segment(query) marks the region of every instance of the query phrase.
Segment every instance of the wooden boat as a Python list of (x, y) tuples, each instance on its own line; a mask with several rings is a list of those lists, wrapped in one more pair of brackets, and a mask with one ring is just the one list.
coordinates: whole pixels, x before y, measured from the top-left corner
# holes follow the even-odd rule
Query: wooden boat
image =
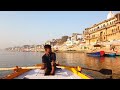
[(87, 53), (88, 56), (99, 57), (100, 57), (105, 55), (105, 52), (103, 51), (99, 51), (101, 52), (95, 52)]
[(116, 56), (120, 56), (120, 54), (116, 54)]
[(116, 53), (105, 53), (105, 56), (110, 57), (115, 57), (116, 55)]
[(116, 56), (120, 56), (120, 52), (116, 52)]
[(39, 69), (38, 67), (41, 67), (41, 65), (35, 65), (34, 68), (36, 67), (36, 69), (22, 68), (18, 68), (17, 66), (17, 70), (16, 68), (13, 73), (6, 76), (1, 79), (92, 79), (92, 78), (82, 73), (81, 72), (82, 68), (80, 67), (72, 67), (68, 66), (58, 65), (57, 68), (60, 68), (56, 70), (55, 75), (44, 76), (44, 70)]

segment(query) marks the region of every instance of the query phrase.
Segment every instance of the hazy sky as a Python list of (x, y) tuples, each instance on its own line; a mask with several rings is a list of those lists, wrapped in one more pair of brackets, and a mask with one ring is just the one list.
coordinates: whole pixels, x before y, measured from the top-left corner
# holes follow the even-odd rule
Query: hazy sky
[[(94, 24), (104, 20), (106, 19), (108, 12), (109, 11), (7, 11), (0, 11), (0, 48), (4, 48), (14, 46), (20, 46), (26, 44), (41, 44), (45, 42), (46, 40), (50, 40), (54, 38), (61, 38), (61, 36), (66, 35), (71, 35), (73, 32), (82, 33), (84, 29)], [(114, 13), (120, 12), (118, 11), (114, 11)]]

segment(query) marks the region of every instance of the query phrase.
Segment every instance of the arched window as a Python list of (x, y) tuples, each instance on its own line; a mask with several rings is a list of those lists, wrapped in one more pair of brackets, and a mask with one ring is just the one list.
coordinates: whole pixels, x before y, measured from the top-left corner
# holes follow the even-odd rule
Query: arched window
[(99, 30), (99, 25), (98, 28)]

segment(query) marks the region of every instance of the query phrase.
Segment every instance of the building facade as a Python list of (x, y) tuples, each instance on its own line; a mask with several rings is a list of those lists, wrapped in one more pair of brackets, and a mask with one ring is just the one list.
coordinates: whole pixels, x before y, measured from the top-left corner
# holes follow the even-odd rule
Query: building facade
[(67, 41), (64, 43), (68, 46), (71, 46), (80, 44), (80, 41), (81, 43), (83, 36), (82, 38), (82, 34), (77, 33), (73, 33), (71, 37), (68, 37)]
[(115, 14), (115, 15), (110, 11), (107, 16), (107, 19), (97, 24), (94, 24), (94, 25), (90, 27), (85, 29), (83, 32), (84, 37), (86, 44), (87, 44), (91, 45), (89, 44), (94, 44), (103, 42), (116, 40), (120, 40), (120, 13)]

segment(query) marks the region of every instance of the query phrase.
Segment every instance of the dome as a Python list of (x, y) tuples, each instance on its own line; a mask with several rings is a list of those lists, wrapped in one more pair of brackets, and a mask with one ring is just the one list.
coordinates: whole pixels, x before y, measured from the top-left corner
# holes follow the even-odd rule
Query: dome
[(109, 19), (115, 16), (114, 15), (112, 12), (112, 11), (110, 11), (107, 16), (107, 19)]

